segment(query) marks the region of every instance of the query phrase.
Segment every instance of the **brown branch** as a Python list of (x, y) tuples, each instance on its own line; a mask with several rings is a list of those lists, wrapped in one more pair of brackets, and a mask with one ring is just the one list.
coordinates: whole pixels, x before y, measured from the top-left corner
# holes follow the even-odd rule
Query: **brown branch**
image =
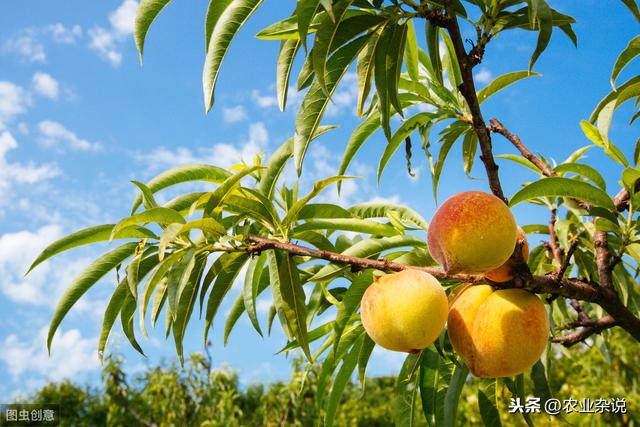
[(462, 82), (459, 88), (469, 107), (472, 117), (472, 125), (477, 136), (481, 150), (481, 154), (480, 158), (484, 165), (492, 193), (507, 203), (499, 178), (498, 166), (495, 162), (492, 151), (491, 135), (484, 120), (480, 109), (475, 87), (472, 70), (474, 65), (465, 49), (458, 22), (450, 0), (445, 0), (444, 4), (447, 14), (451, 20), (447, 28), (452, 41), (457, 59), (460, 67)]
[(535, 155), (524, 145), (519, 137), (508, 130), (500, 121), (495, 118), (491, 118), (490, 121), (491, 125), (489, 129), (494, 132), (501, 134), (515, 146), (519, 150), (523, 157), (532, 163), (540, 170), (542, 174), (548, 177), (557, 176), (554, 170), (548, 165)]
[(599, 333), (606, 329), (608, 329), (617, 325), (617, 323), (613, 317), (608, 315), (598, 319), (586, 319), (582, 321), (574, 322), (567, 327), (574, 328), (580, 328), (573, 332), (559, 337), (554, 337), (551, 341), (561, 344), (566, 347), (570, 347), (581, 342), (583, 342), (592, 335)]
[(608, 242), (608, 237), (606, 231), (596, 230), (593, 239), (595, 248), (596, 262), (600, 285), (604, 288), (613, 289), (612, 269), (610, 263), (611, 253)]
[(549, 243), (552, 254), (554, 258), (558, 264), (558, 269), (562, 264), (562, 256), (558, 241), (557, 236), (555, 231), (556, 217), (557, 210), (555, 208), (551, 210), (551, 215), (548, 226), (550, 239)]
[(619, 325), (630, 333), (636, 340), (640, 341), (640, 319), (636, 318), (621, 302), (614, 290), (601, 287), (576, 278), (559, 278), (554, 275), (534, 276), (529, 273), (517, 276), (512, 282), (500, 284), (492, 282), (482, 276), (461, 274), (449, 275), (439, 268), (433, 267), (420, 267), (397, 263), (384, 259), (371, 259), (355, 257), (329, 251), (306, 247), (289, 242), (271, 239), (258, 236), (247, 236), (248, 245), (243, 248), (235, 249), (253, 253), (259, 253), (266, 250), (276, 249), (284, 251), (294, 255), (323, 259), (334, 263), (350, 265), (357, 270), (368, 269), (376, 269), (389, 272), (395, 272), (407, 269), (414, 269), (426, 272), (441, 280), (461, 282), (473, 284), (489, 284), (498, 288), (521, 288), (537, 294), (548, 294), (561, 296), (566, 298), (592, 302), (599, 304), (614, 318)]
[(579, 241), (578, 239), (579, 233), (572, 241), (566, 253), (563, 261), (559, 268), (558, 267), (557, 274), (558, 278), (562, 278), (566, 272), (570, 265), (571, 259), (574, 253), (577, 249)]

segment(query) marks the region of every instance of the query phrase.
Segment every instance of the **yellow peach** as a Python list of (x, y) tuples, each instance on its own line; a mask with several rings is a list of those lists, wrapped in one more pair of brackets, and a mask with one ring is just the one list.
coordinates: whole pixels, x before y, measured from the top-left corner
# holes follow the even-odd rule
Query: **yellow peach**
[(542, 354), (547, 345), (549, 334), (549, 321), (544, 305), (536, 295), (521, 289), (510, 289), (496, 290), (488, 285), (478, 285), (465, 288), (452, 302), (448, 318), (448, 334), (454, 349), (466, 363), (472, 373), (478, 377), (499, 377), (514, 376), (532, 367)]
[(361, 318), (363, 326), (370, 337), (379, 345), (390, 350), (402, 352), (416, 352), (429, 346), (438, 338), (445, 326), (448, 310), (448, 302), (445, 292), (438, 280), (428, 273), (413, 269), (408, 269), (397, 273), (390, 274), (377, 278), (367, 289), (361, 301)]

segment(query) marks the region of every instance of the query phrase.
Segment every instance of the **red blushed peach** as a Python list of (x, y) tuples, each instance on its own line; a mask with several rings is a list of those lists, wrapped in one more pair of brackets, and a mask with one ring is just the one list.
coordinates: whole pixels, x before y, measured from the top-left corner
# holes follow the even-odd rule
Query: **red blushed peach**
[(447, 273), (483, 274), (499, 267), (509, 259), (515, 247), (517, 228), (515, 220), (508, 206), (500, 199), (490, 194), (478, 191), (470, 191), (457, 194), (446, 200), (434, 215), (428, 229), (428, 248), (433, 258), (439, 262)]

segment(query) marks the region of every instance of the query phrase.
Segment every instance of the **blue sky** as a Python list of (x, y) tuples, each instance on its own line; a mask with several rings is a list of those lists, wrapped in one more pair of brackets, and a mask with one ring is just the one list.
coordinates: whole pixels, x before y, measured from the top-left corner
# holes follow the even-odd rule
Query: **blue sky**
[[(91, 2), (68, 0), (64, 2), (4, 1), (0, 9), (0, 263), (0, 397), (30, 390), (53, 378), (98, 383), (97, 338), (104, 308), (115, 281), (114, 275), (97, 284), (62, 323), (49, 359), (45, 350), (46, 330), (55, 302), (71, 279), (105, 247), (79, 249), (47, 262), (26, 278), (22, 276), (29, 263), (45, 245), (67, 233), (91, 225), (113, 222), (126, 215), (135, 192), (130, 180), (147, 180), (168, 167), (183, 163), (210, 162), (227, 167), (258, 152), (270, 153), (293, 132), (295, 105), (301, 95), (291, 94), (291, 106), (281, 114), (275, 103), (274, 83), (277, 42), (258, 41), (252, 35), (275, 19), (287, 17), (295, 2), (268, 0), (237, 37), (223, 65), (213, 110), (205, 116), (202, 100), (201, 69), (204, 56), (203, 23), (206, 1), (174, 2), (161, 15), (148, 34), (144, 67), (140, 66), (131, 34), (136, 0)], [(638, 31), (638, 25), (618, 2), (585, 1), (550, 2), (578, 19), (579, 49), (574, 49), (566, 37), (557, 33), (535, 68), (544, 76), (523, 81), (486, 103), (485, 117), (497, 117), (535, 151), (560, 161), (587, 142), (578, 125), (609, 90), (609, 72), (618, 53)], [(375, 166), (386, 142), (378, 133), (361, 153), (350, 171), (366, 178), (347, 185), (341, 199), (331, 190), (323, 199), (347, 205), (374, 199), (406, 203), (429, 218), (435, 209), (424, 156), (414, 151), (417, 178), (407, 177), (402, 154), (392, 160), (379, 187), (375, 183)], [(273, 355), (285, 342), (280, 331), (262, 340), (244, 318), (232, 333), (227, 348), (222, 347), (222, 317), (217, 318), (212, 336), (214, 364), (235, 367), (245, 383), (287, 377), (290, 365), (283, 355)], [(318, 141), (304, 165), (307, 182), (335, 174), (341, 151), (354, 125), (355, 75), (350, 72), (339, 89), (324, 121), (341, 127)], [(531, 33), (509, 32), (491, 42), (484, 62), (476, 69), (479, 87), (502, 73), (526, 68), (535, 41)], [(130, 350), (115, 326), (108, 350), (124, 353), (130, 373), (174, 356), (173, 344), (156, 333), (142, 343), (147, 359)], [(484, 180), (471, 181), (464, 175), (457, 145), (441, 178), (441, 198), (467, 189), (487, 189)], [(611, 137), (627, 153), (632, 153), (638, 127), (627, 128), (628, 110), (622, 109), (614, 121)], [(371, 375), (397, 373), (403, 356), (376, 350), (370, 369)], [(501, 172), (507, 193), (512, 195), (520, 183), (534, 177), (528, 172), (501, 160)], [(593, 149), (588, 161), (603, 170), (612, 193), (617, 191), (620, 169)], [(185, 341), (185, 352), (201, 351), (203, 322), (192, 320)], [(521, 205), (514, 210), (519, 223), (547, 222), (539, 210)], [(507, 141), (495, 136), (495, 153), (513, 153)], [(225, 314), (238, 291), (234, 289), (219, 314)], [(483, 179), (483, 169), (478, 161), (471, 175)], [(265, 318), (269, 299), (260, 299), (261, 315)], [(636, 70), (630, 67), (620, 79)]]

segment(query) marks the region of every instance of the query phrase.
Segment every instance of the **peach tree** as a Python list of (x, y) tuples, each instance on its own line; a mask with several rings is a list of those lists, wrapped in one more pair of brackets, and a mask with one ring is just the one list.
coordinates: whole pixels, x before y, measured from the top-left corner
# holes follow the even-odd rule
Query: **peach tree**
[[(565, 356), (579, 342), (606, 347), (611, 328), (620, 328), (640, 342), (640, 299), (636, 282), (640, 257), (637, 211), (640, 207), (640, 140), (635, 145), (632, 159), (608, 137), (612, 117), (623, 103), (635, 99), (633, 122), (639, 117), (640, 74), (620, 84), (618, 75), (640, 52), (640, 35), (621, 47), (611, 75), (612, 90), (580, 124), (589, 143), (558, 164), (533, 151), (498, 118), (484, 119), (482, 103), (519, 80), (534, 76), (533, 66), (549, 44), (553, 32), (561, 32), (577, 45), (573, 18), (554, 9), (544, 0), (298, 0), (290, 17), (274, 23), (258, 33), (257, 38), (280, 41), (275, 85), (280, 109), (285, 110), (290, 84), (303, 92), (292, 135), (269, 158), (258, 157), (228, 170), (209, 164), (184, 165), (167, 171), (145, 183), (134, 181), (139, 191), (128, 215), (116, 224), (99, 225), (76, 232), (46, 247), (30, 269), (60, 252), (101, 241), (122, 241), (93, 262), (71, 284), (56, 307), (50, 326), (48, 347), (65, 315), (90, 287), (114, 269), (123, 272), (105, 311), (98, 349), (101, 359), (110, 333), (118, 318), (131, 345), (142, 354), (133, 325), (136, 312), (140, 331), (146, 335), (146, 319), (153, 327), (164, 312), (164, 334), (172, 336), (181, 361), (185, 330), (195, 311), (203, 315), (205, 342), (222, 302), (237, 278), (244, 284), (224, 324), (224, 342), (241, 315), (247, 315), (259, 335), (271, 330), (275, 318), (288, 338), (284, 351), (301, 350), (309, 361), (320, 363), (317, 406), (325, 408), (324, 425), (331, 426), (346, 384), (357, 370), (362, 381), (375, 344), (362, 325), (359, 309), (364, 293), (378, 275), (412, 269), (435, 276), (450, 297), (461, 286), (485, 286), (489, 289), (516, 288), (547, 304), (546, 354), (523, 374), (498, 378), (474, 378), (452, 345), (446, 327), (432, 345), (409, 353), (398, 376), (394, 403), (397, 425), (412, 425), (422, 416), (431, 425), (454, 425), (459, 396), (466, 383), (478, 381), (478, 410), (486, 425), (500, 425), (497, 397), (499, 389), (523, 398), (526, 372), (535, 388), (529, 392), (544, 400), (552, 398), (546, 376), (554, 357)], [(520, 225), (525, 234), (546, 235), (525, 260), (520, 238), (510, 259), (513, 272), (506, 281), (493, 281), (484, 275), (449, 271), (434, 261), (424, 241), (429, 222), (410, 207), (391, 203), (365, 203), (346, 207), (314, 201), (325, 188), (342, 184), (353, 160), (374, 133), (381, 131), (387, 141), (376, 170), (379, 181), (390, 159), (400, 151), (406, 155), (409, 174), (417, 140), (430, 166), (434, 198), (445, 162), (455, 144), (461, 145), (464, 171), (468, 174), (477, 158), (483, 163), (490, 192), (508, 207), (527, 202), (547, 208), (549, 216), (538, 223)], [(345, 145), (338, 175), (319, 180), (305, 195), (280, 175), (289, 163), (301, 177), (307, 152), (333, 128), (321, 123), (330, 98), (351, 66), (357, 71), (358, 86), (357, 111), (361, 121)], [(224, 57), (241, 27), (262, 4), (262, 0), (211, 0), (205, 18), (206, 55), (203, 73), (204, 104), (207, 111), (213, 106), (216, 82)], [(508, 72), (478, 90), (473, 73), (496, 36), (508, 37), (513, 31), (528, 31), (537, 34), (528, 69)], [(499, 156), (530, 170), (533, 177), (511, 196), (504, 193), (492, 146), (502, 137), (520, 154)], [(141, 58), (148, 29), (170, 0), (141, 0), (136, 18), (135, 39)], [(603, 150), (619, 173), (620, 190), (609, 195), (602, 174), (583, 158), (587, 149)], [(184, 193), (161, 206), (154, 194), (171, 186), (198, 181), (210, 186), (209, 191)], [(273, 298), (266, 325), (257, 317), (256, 298), (269, 289)], [(313, 319), (332, 307), (336, 313), (334, 320), (311, 329)], [(636, 19), (640, 18), (635, 0), (621, 0)], [(294, 60), (300, 56), (305, 61), (292, 80)]]

